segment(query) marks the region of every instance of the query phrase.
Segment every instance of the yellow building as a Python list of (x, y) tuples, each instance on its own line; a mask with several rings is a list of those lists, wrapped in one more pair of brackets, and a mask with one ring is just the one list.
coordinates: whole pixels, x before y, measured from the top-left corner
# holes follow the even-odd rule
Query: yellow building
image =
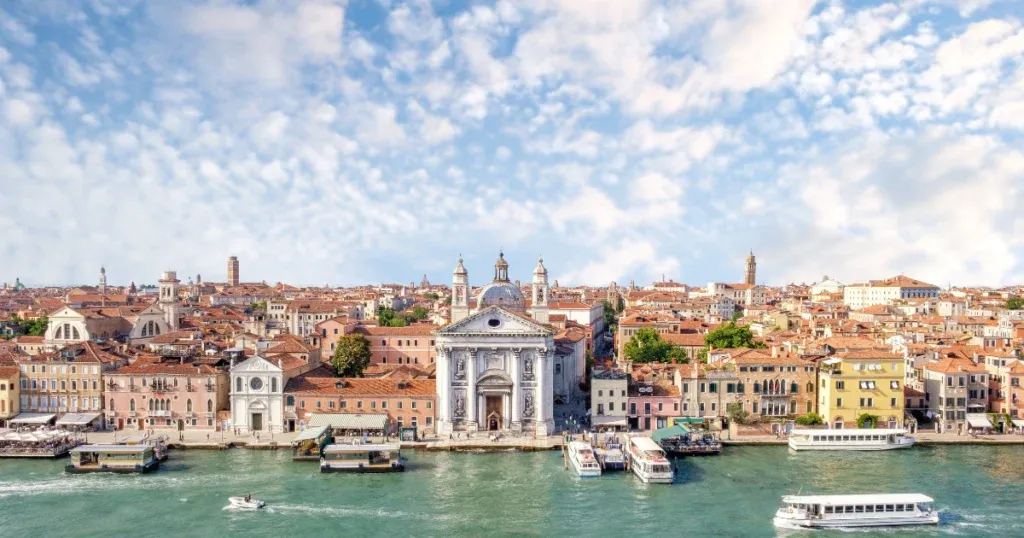
[(0, 425), (5, 425), (9, 419), (16, 417), (20, 411), (20, 389), (19, 385), (20, 381), (20, 368), (16, 365), (0, 365)]
[(904, 377), (904, 362), (902, 356), (875, 350), (864, 350), (838, 353), (822, 361), (819, 368), (819, 386), (818, 411), (830, 427), (837, 429), (857, 427), (858, 418), (865, 414), (877, 417), (873, 426), (896, 428), (902, 426), (904, 413), (903, 383)]

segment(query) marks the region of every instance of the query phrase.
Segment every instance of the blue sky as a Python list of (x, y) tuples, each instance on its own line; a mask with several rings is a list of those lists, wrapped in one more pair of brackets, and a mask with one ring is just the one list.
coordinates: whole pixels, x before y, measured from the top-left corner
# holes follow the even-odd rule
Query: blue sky
[(528, 279), (538, 253), (562, 284), (646, 283), (662, 275), (696, 285), (740, 279), (747, 250), (758, 253), (760, 282), (776, 285), (819, 280), (825, 273), (846, 282), (904, 274), (939, 284), (1004, 284), (1024, 280), (1024, 29), (1024, 3), (1017, 0), (908, 0), (889, 2), (786, 0), (523, 0), (498, 2), (366, 0), (248, 1), (15, 0), (0, 5), (0, 280), (33, 284), (92, 283), (103, 264), (112, 283), (151, 282), (166, 268), (223, 282), (227, 256), (240, 256), (243, 280), (335, 285), (417, 280), (447, 281), (461, 252), (475, 284), (488, 280), (499, 247), (504, 247), (513, 278)]

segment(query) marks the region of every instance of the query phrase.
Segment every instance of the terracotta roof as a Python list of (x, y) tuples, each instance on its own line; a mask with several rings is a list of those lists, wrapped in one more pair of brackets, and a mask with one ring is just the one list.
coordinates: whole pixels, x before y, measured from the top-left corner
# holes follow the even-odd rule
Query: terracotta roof
[(436, 391), (436, 384), (434, 379), (415, 379), (359, 378), (345, 378), (313, 377), (304, 375), (291, 378), (286, 385), (285, 392), (303, 395), (354, 396), (434, 396)]
[(186, 362), (184, 364), (176, 360), (162, 361), (152, 358), (136, 360), (133, 364), (118, 368), (106, 375), (215, 375), (220, 371), (207, 365), (199, 365)]
[(858, 350), (854, 351), (837, 352), (834, 356), (844, 359), (860, 359), (883, 360), (901, 360), (904, 358), (900, 355), (891, 353), (887, 351), (875, 350)]
[(20, 376), (20, 368), (16, 365), (12, 366), (0, 366), (0, 379), (12, 379), (16, 377)]
[(421, 336), (428, 337), (441, 327), (433, 324), (414, 324), (409, 326), (399, 327), (395, 327), (361, 326), (354, 329), (353, 333), (359, 333), (371, 336)]
[(25, 344), (44, 344), (44, 336), (39, 336), (21, 335), (13, 339), (14, 343)]
[(923, 369), (941, 373), (955, 373), (959, 372), (978, 373), (987, 373), (984, 367), (966, 359), (954, 358), (945, 358), (938, 361), (926, 364)]
[(673, 333), (661, 334), (662, 339), (675, 346), (694, 347), (701, 347), (705, 345), (704, 334), (692, 333), (685, 333), (679, 334)]

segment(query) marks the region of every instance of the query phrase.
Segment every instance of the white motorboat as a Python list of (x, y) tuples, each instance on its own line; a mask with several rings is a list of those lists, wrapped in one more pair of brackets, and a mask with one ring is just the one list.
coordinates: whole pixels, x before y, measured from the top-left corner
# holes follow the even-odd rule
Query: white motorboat
[(577, 474), (581, 477), (599, 477), (601, 474), (601, 469), (590, 444), (582, 441), (571, 441), (568, 445), (568, 458)]
[(776, 512), (773, 522), (776, 527), (790, 529), (879, 527), (884, 526), (930, 525), (939, 524), (939, 513), (931, 507), (933, 499), (921, 494), (869, 494), (867, 495), (835, 495), (783, 496), (783, 506)]
[(664, 450), (652, 439), (648, 437), (631, 437), (628, 449), (629, 464), (633, 473), (645, 483), (661, 483), (672, 484), (674, 477), (674, 472), (671, 463), (667, 460)]
[(821, 430), (805, 429), (797, 429), (790, 432), (788, 444), (790, 448), (797, 451), (806, 450), (821, 450), (872, 451), (908, 448), (914, 445), (915, 440), (903, 429), (825, 429)]
[(229, 497), (229, 502), (231, 507), (241, 509), (247, 509), (252, 510), (264, 508), (266, 504), (264, 501), (251, 498), (241, 497)]

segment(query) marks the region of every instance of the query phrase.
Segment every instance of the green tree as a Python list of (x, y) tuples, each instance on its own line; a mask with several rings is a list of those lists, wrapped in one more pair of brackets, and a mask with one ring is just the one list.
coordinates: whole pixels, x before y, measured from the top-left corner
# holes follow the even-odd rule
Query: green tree
[(767, 348), (763, 342), (755, 341), (749, 327), (742, 325), (738, 325), (731, 321), (721, 325), (717, 328), (706, 334), (704, 340), (706, 345), (716, 348)]
[(435, 301), (439, 299), (441, 297), (435, 292), (428, 292), (424, 294), (425, 299), (426, 298)]
[(620, 314), (624, 311), (625, 307), (625, 302), (622, 296), (621, 295), (617, 297), (616, 312)]
[(612, 304), (607, 300), (603, 300), (602, 303), (603, 307), (603, 311), (605, 326), (609, 327), (615, 324), (616, 317), (616, 313), (614, 309)]
[(48, 325), (48, 318), (44, 316), (37, 318), (28, 320), (22, 319), (17, 316), (12, 316), (11, 321), (12, 324), (21, 326), (27, 335), (34, 336), (44, 336)]
[(360, 334), (349, 334), (340, 338), (334, 351), (332, 363), (339, 376), (344, 377), (361, 377), (363, 372), (370, 362), (371, 357), (370, 342), (366, 337)]
[(391, 326), (391, 321), (394, 320), (396, 314), (394, 310), (390, 309), (381, 309), (378, 313), (378, 324), (383, 327), (387, 326)]
[(878, 422), (878, 416), (867, 413), (864, 413), (857, 417), (857, 428), (873, 428)]
[(1024, 298), (1020, 297), (1012, 297), (1007, 299), (1005, 303), (1005, 307), (1010, 310), (1020, 310), (1024, 309)]
[(259, 310), (266, 311), (267, 307), (267, 301), (263, 300), (265, 301), (254, 302), (250, 304), (250, 309), (255, 310)]
[(824, 423), (824, 419), (821, 415), (817, 413), (812, 412), (796, 418), (795, 422), (800, 425), (805, 426), (811, 426), (820, 425)]
[(729, 420), (738, 424), (746, 424), (749, 419), (749, 413), (745, 411), (741, 402), (735, 402), (727, 405), (726, 410)]
[(445, 300), (445, 304), (449, 306), (452, 304), (452, 296), (448, 296)]
[(636, 363), (663, 362), (673, 361), (682, 362), (688, 362), (685, 351), (665, 341), (654, 328), (642, 328), (624, 345), (624, 354), (627, 359)]
[(426, 319), (429, 315), (429, 311), (425, 307), (419, 306), (414, 306), (412, 313), (412, 317), (417, 321)]

